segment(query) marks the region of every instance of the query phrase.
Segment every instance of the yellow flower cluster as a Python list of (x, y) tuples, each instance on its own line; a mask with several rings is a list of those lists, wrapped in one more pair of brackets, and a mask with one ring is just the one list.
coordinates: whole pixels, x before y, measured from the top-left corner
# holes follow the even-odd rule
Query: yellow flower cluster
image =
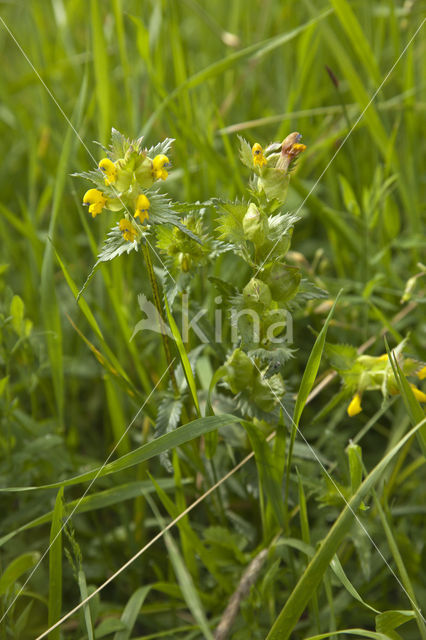
[[(139, 218), (139, 223), (144, 223), (149, 217), (150, 202), (147, 196), (143, 193), (136, 194), (142, 189), (148, 188), (157, 180), (164, 180), (169, 176), (166, 169), (169, 165), (169, 158), (164, 154), (158, 154), (152, 160), (144, 152), (134, 151), (133, 147), (129, 147), (125, 157), (114, 161), (107, 157), (101, 159), (98, 166), (104, 175), (104, 182), (107, 187), (111, 187), (117, 192), (115, 197), (106, 195), (98, 188), (89, 189), (84, 195), (82, 203), (89, 206), (89, 213), (94, 217), (102, 212), (104, 208), (114, 211), (125, 209), (129, 212), (133, 209), (135, 218)], [(133, 242), (138, 233), (127, 217), (120, 220), (119, 227), (126, 241)]]
[[(388, 355), (384, 354), (376, 358), (368, 356), (362, 356), (357, 360), (363, 360), (369, 363), (369, 370), (372, 375), (371, 384), (365, 388), (378, 388), (376, 378), (380, 377), (380, 380), (385, 375), (388, 362)], [(362, 411), (361, 401), (362, 397), (362, 390), (358, 390), (352, 398), (347, 408), (347, 413), (350, 417), (354, 417)], [(408, 383), (416, 399), (422, 403), (426, 403), (426, 394), (412, 383)], [(391, 371), (388, 378), (388, 391), (393, 395), (399, 394), (399, 389), (395, 381), (394, 375)], [(420, 381), (426, 378), (426, 365), (418, 371), (415, 374)]]

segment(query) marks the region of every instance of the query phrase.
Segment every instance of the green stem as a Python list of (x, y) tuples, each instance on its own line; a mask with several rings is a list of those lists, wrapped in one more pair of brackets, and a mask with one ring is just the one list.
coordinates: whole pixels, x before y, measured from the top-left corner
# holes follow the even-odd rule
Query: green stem
[(150, 254), (147, 244), (142, 243), (143, 253), (148, 272), (148, 274), (154, 299), (154, 303), (159, 315), (160, 321), (160, 328), (164, 350), (169, 369), (171, 381), (176, 395), (180, 394), (179, 393), (174, 370), (173, 361), (171, 354), (169, 340), (166, 331), (166, 324), (163, 309), (161, 303), (160, 293), (157, 281), (155, 277), (154, 271)]

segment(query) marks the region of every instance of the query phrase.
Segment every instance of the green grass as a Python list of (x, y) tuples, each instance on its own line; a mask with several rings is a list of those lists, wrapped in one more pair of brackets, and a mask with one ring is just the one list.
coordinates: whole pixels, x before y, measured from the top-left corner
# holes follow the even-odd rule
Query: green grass
[[(349, 400), (334, 377), (312, 400), (308, 393), (329, 368), (323, 349), (325, 340), (359, 347), (367, 341), (370, 356), (386, 353), (384, 332), (391, 348), (408, 336), (407, 355), (425, 361), (424, 274), (426, 92), (424, 25), (411, 42), (424, 17), (421, 4), (363, 0), (279, 1), (134, 0), (2, 3), (0, 29), (2, 59), (0, 121), (2, 168), (0, 175), (0, 457), (1, 514), (0, 640), (36, 638), (115, 573), (162, 529), (253, 451), (254, 455), (62, 625), (49, 633), (49, 638), (210, 638), (251, 561), (264, 549), (269, 549), (252, 587), (242, 594), (229, 638), (361, 638), (425, 640), (426, 628), (418, 608), (425, 610), (425, 504), (424, 412), (396, 364), (399, 394), (383, 405), (379, 391), (364, 394), (362, 414), (350, 419), (345, 412)], [(80, 203), (88, 184), (70, 174), (91, 170), (104, 153), (93, 141), (108, 145), (112, 126), (131, 138), (145, 135), (148, 147), (167, 137), (174, 137), (173, 168), (164, 187), (175, 201), (204, 202), (214, 197), (233, 200), (245, 197), (248, 172), (239, 161), (237, 133), (264, 146), (297, 129), (308, 147), (292, 176), (286, 207), (302, 214), (292, 239), (292, 264), (300, 264), (305, 277), (328, 292), (328, 300), (312, 300), (293, 314), (295, 357), (285, 364), (285, 410), (294, 412), (293, 428), (284, 411), (279, 422), (242, 419), (219, 370), (230, 352), (230, 328), (224, 325), (224, 343), (202, 345), (193, 332), (185, 343), (180, 333), (179, 295), (164, 313), (172, 317), (172, 355), (179, 397), (167, 405), (167, 364), (160, 335), (147, 331), (131, 334), (143, 315), (137, 301), (141, 292), (152, 300), (149, 274), (141, 254), (134, 252), (100, 266), (79, 301), (75, 302), (116, 214), (107, 211), (92, 221)], [(208, 276), (245, 286), (249, 271), (239, 257), (228, 253), (191, 272), (191, 310), (210, 309), (202, 328), (211, 329), (216, 291)], [(209, 206), (204, 219), (212, 234), (220, 212)], [(151, 251), (158, 282), (162, 265)], [(40, 78), (17, 47), (6, 26), (21, 46)], [(155, 434), (159, 406), (162, 435)], [(404, 297), (409, 280), (414, 288)]]

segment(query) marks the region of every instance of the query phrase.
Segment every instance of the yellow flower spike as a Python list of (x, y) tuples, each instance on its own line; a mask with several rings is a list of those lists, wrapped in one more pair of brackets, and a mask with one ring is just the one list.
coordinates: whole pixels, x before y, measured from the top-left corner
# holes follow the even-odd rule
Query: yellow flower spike
[(255, 166), (259, 166), (260, 168), (266, 165), (267, 161), (263, 154), (263, 150), (260, 144), (259, 143), (255, 143), (252, 148), (253, 162)]
[(425, 366), (416, 373), (418, 374), (416, 374), (419, 379), (422, 380), (426, 378), (426, 366)]
[(153, 175), (155, 179), (160, 179), (164, 180), (168, 177), (168, 173), (164, 167), (164, 166), (169, 164), (169, 160), (167, 156), (163, 154), (158, 154), (160, 155), (155, 156), (153, 160)]
[(89, 205), (89, 211), (92, 215), (93, 218), (100, 214), (107, 203), (107, 200), (102, 193), (102, 192), (97, 189), (92, 188), (86, 192), (83, 198), (83, 204)]
[(361, 402), (361, 397), (360, 393), (357, 392), (353, 397), (347, 409), (347, 412), (350, 417), (353, 417), (358, 414), (362, 411)]
[(135, 218), (139, 217), (141, 223), (142, 223), (149, 218), (149, 214), (148, 210), (150, 207), (150, 202), (148, 198), (143, 194), (139, 194), (136, 204), (136, 210), (134, 216)]
[(105, 185), (110, 185), (115, 183), (117, 179), (117, 168), (113, 162), (108, 158), (103, 158), (99, 163), (99, 168), (106, 174), (105, 181)]
[(414, 384), (410, 383), (410, 386), (412, 390), (415, 397), (419, 402), (426, 403), (426, 394), (416, 387)]
[(123, 217), (119, 222), (119, 228), (122, 233), (124, 239), (129, 242), (133, 242), (137, 236), (137, 232), (130, 221)]

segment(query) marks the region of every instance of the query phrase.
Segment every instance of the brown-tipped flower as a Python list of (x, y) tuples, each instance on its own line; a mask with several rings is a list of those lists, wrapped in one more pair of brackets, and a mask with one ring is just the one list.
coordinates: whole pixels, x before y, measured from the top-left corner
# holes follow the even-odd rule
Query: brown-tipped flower
[(281, 147), (281, 153), (276, 165), (276, 168), (282, 171), (287, 172), (292, 161), (301, 153), (306, 149), (306, 145), (300, 143), (301, 138), (302, 138), (301, 134), (297, 132), (293, 132), (286, 137), (283, 141)]

